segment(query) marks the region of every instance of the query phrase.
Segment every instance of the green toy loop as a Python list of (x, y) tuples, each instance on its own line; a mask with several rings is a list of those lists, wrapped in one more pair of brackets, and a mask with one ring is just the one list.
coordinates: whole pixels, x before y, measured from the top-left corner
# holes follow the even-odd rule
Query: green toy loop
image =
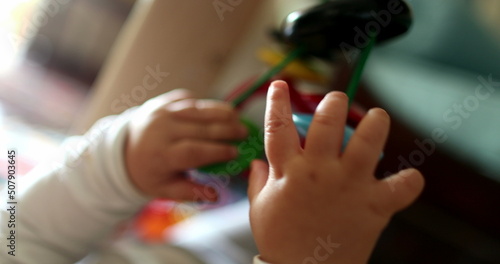
[(198, 169), (201, 172), (213, 175), (230, 176), (237, 176), (247, 169), (248, 169), (252, 161), (257, 158), (261, 158), (264, 154), (264, 142), (263, 135), (257, 125), (246, 119), (242, 118), (241, 121), (248, 129), (248, 137), (242, 141), (233, 142), (233, 145), (237, 146), (239, 156), (235, 159), (227, 162), (217, 163), (202, 167)]

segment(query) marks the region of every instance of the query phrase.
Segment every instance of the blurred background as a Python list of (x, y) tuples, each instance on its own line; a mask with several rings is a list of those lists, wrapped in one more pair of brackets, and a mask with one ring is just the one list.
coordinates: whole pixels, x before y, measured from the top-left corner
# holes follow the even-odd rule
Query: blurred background
[[(83, 132), (100, 117), (121, 112), (154, 96), (175, 88), (190, 88), (203, 96), (222, 98), (242, 82), (268, 68), (254, 53), (263, 46), (276, 46), (270, 34), (291, 11), (317, 4), (316, 0), (233, 1), (231, 6), (228, 1), (116, 0), (14, 0), (0, 2), (0, 147), (19, 149), (19, 173), (24, 174), (54, 151), (65, 137)], [(404, 167), (413, 166), (423, 170), (427, 184), (423, 195), (415, 205), (396, 216), (378, 244), (371, 263), (500, 263), (500, 0), (414, 0), (407, 2), (413, 7), (414, 23), (408, 34), (375, 49), (368, 63), (362, 88), (356, 100), (359, 107), (365, 109), (376, 106), (386, 108), (393, 118), (391, 133), (384, 156), (377, 173), (380, 177)], [(144, 77), (156, 69), (168, 74), (151, 90), (144, 89)], [(262, 100), (246, 110), (260, 119), (263, 109)], [(217, 9), (216, 3), (225, 3), (224, 9)], [(0, 157), (0, 167), (5, 165), (5, 157)], [(318, 84), (302, 83), (307, 88)], [(343, 76), (329, 76), (333, 79)]]
[(22, 153), (20, 172), (24, 173), (52, 152), (63, 138), (68, 135), (69, 129), (78, 116), (90, 91), (93, 83), (134, 4), (134, 0), (102, 1), (86, 1), (78, 0), (56, 1), (34, 0), (17, 0), (0, 2), (0, 78), (0, 107), (1, 145), (3, 150), (7, 146), (16, 148)]

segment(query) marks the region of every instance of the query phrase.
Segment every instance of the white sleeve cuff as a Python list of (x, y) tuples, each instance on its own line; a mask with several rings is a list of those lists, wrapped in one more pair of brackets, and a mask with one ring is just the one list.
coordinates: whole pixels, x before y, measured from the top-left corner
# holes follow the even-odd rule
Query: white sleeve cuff
[[(124, 160), (124, 150), (129, 118), (125, 114), (117, 117), (104, 119), (83, 136), (73, 138), (67, 141), (54, 159), (37, 167), (16, 183), (19, 188), (16, 192), (19, 202), (16, 208), (16, 234), (19, 239), (16, 242), (16, 260), (20, 263), (37, 263), (42, 259), (47, 263), (73, 263), (85, 256), (92, 249), (110, 235), (118, 224), (136, 214), (150, 199), (142, 195), (129, 179)], [(6, 250), (1, 250), (0, 255), (0, 263), (10, 263)], [(0, 210), (0, 223), (10, 216), (6, 209)], [(1, 225), (0, 237), (8, 233), (7, 225)]]
[(68, 187), (71, 188), (77, 198), (83, 199), (80, 202), (87, 207), (94, 210), (99, 209), (118, 216), (121, 214), (125, 217), (129, 217), (147, 203), (151, 199), (140, 193), (130, 180), (127, 172), (124, 157), (124, 150), (130, 113), (125, 113), (116, 117), (107, 117), (100, 120), (83, 136), (78, 138), (77, 145), (72, 144), (71, 148), (76, 148), (76, 153), (65, 163), (70, 166), (66, 168), (68, 175), (79, 173), (86, 176), (75, 177), (68, 183)]

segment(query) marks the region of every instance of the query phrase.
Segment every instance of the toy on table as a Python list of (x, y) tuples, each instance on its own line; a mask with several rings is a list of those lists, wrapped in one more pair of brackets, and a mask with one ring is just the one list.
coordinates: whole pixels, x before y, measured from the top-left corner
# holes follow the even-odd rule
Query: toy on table
[[(296, 87), (297, 79), (305, 79), (316, 83), (327, 84), (326, 78), (309, 66), (307, 62), (310, 58), (318, 58), (329, 63), (340, 60), (349, 60), (354, 50), (357, 57), (346, 92), (349, 98), (349, 119), (359, 122), (363, 115), (352, 106), (365, 64), (374, 45), (389, 40), (406, 32), (411, 25), (412, 17), (409, 7), (403, 0), (329, 0), (311, 8), (294, 12), (288, 15), (281, 28), (275, 35), (278, 41), (284, 45), (288, 55), (284, 55), (274, 51), (265, 50), (260, 53), (260, 58), (274, 66), (266, 73), (258, 78), (249, 80), (234, 90), (226, 99), (234, 105), (236, 109), (241, 109), (251, 98), (266, 92), (271, 82), (278, 75), (289, 84), (290, 95), (294, 111), (293, 120), (302, 139), (305, 138), (316, 107), (323, 96), (301, 94)], [(246, 170), (253, 159), (263, 156), (264, 145), (262, 134), (256, 125), (245, 119), (241, 120), (249, 129), (248, 139), (233, 144), (238, 145), (239, 157), (229, 162), (214, 164), (199, 169), (194, 174), (207, 173), (206, 181), (214, 181), (213, 175), (229, 177), (239, 175)], [(176, 216), (175, 203), (167, 201), (156, 201), (140, 215), (137, 228), (143, 231), (143, 238), (153, 240), (161, 238), (168, 227), (196, 212)], [(346, 145), (355, 129), (346, 125), (343, 145)], [(231, 191), (226, 188), (224, 196), (233, 197)], [(231, 202), (229, 197), (224, 203)]]

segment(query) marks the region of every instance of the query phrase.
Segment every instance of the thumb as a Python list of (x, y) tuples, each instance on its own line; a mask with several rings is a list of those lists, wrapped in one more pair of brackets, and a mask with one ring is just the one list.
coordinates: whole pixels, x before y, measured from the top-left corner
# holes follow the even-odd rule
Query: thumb
[(257, 196), (265, 185), (266, 184), (269, 173), (269, 167), (267, 163), (265, 161), (261, 160), (254, 160), (251, 165), (251, 169), (250, 173), (249, 180), (248, 194), (250, 202), (254, 199), (253, 198)]

